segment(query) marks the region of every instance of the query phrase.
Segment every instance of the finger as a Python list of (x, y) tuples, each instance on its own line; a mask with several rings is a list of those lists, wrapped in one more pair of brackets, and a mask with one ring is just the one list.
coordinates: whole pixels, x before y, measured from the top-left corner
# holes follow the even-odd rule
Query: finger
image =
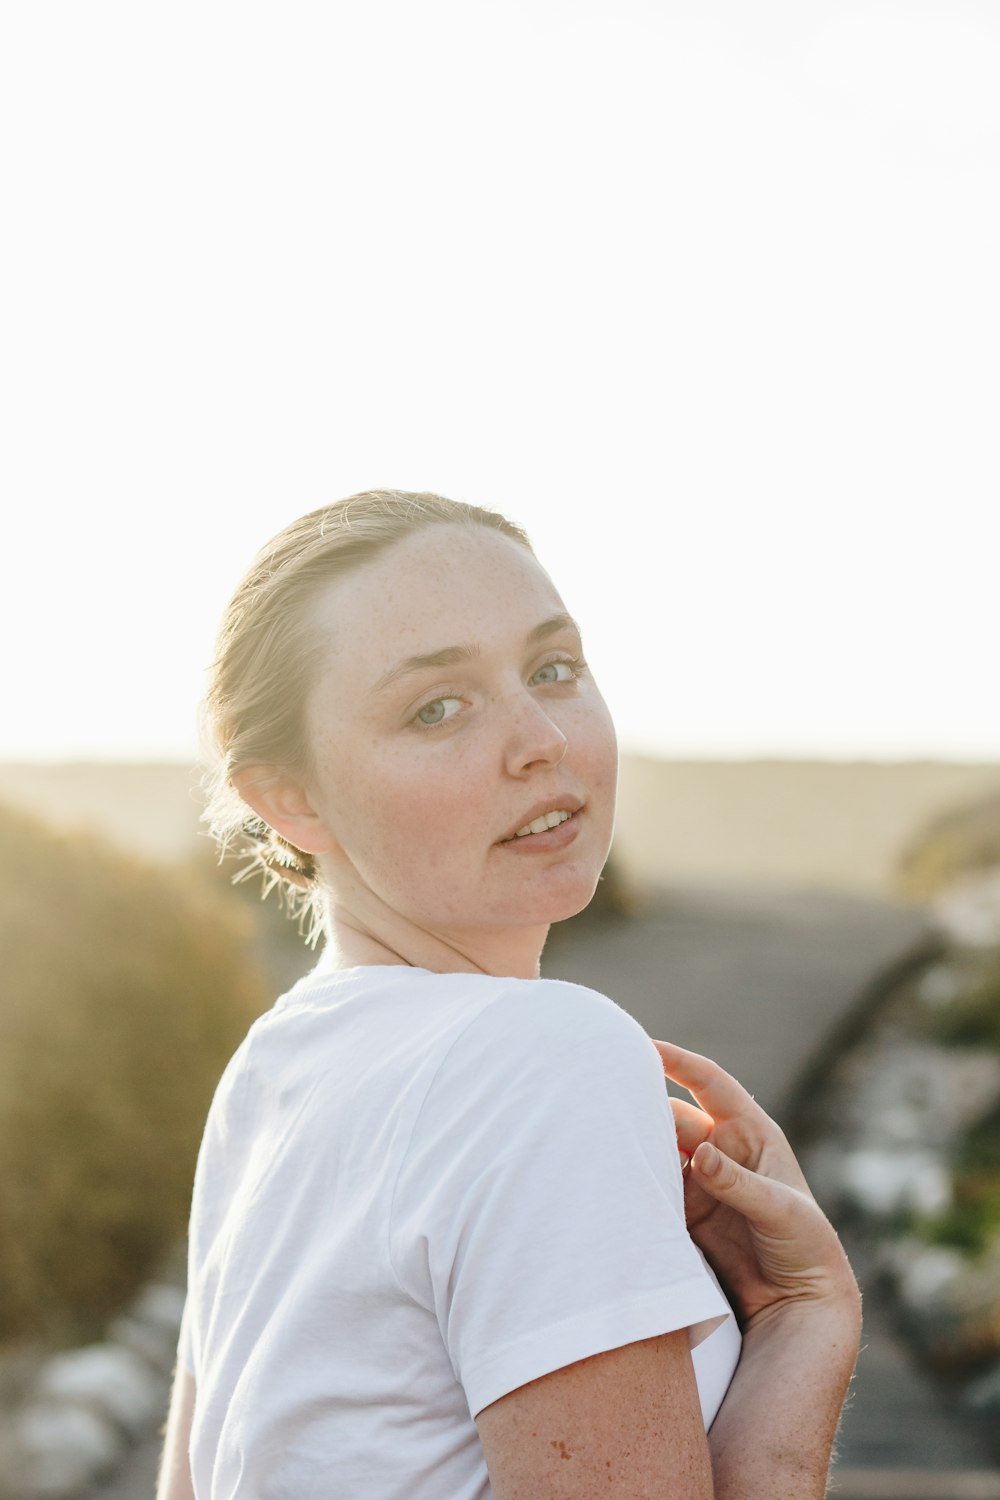
[[(757, 1277), (762, 1312), (790, 1298), (841, 1302), (849, 1285), (856, 1301), (857, 1288), (841, 1244), (833, 1227), (808, 1193), (741, 1166), (708, 1141), (697, 1148), (689, 1167), (685, 1195), (686, 1215), (693, 1190), (742, 1216), (750, 1232), (749, 1249), (753, 1264), (746, 1262), (750, 1285)], [(751, 1326), (757, 1314), (751, 1314), (747, 1327)]]
[(670, 1098), (669, 1102), (673, 1114), (679, 1150), (689, 1157), (702, 1142), (709, 1137), (714, 1125), (712, 1117), (703, 1110), (685, 1100)]
[(704, 1056), (656, 1039), (651, 1039), (660, 1056), (666, 1076), (686, 1089), (706, 1111), (719, 1120), (749, 1113), (767, 1118), (766, 1114), (737, 1080), (712, 1060)]
[(811, 1203), (810, 1213), (818, 1211), (807, 1193), (802, 1193), (796, 1186), (751, 1170), (737, 1163), (711, 1143), (705, 1142), (697, 1147), (691, 1159), (690, 1170), (692, 1178), (710, 1196), (738, 1212), (760, 1231), (774, 1237), (793, 1233), (802, 1216), (804, 1203)]

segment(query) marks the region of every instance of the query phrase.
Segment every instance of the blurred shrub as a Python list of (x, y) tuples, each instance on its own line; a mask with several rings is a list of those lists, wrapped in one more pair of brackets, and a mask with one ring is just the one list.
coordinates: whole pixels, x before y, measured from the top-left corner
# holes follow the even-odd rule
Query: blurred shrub
[(238, 910), (250, 941), (248, 950), (253, 960), (267, 974), (272, 1000), (316, 964), (323, 941), (316, 948), (308, 945), (298, 918), (289, 915), (283, 901), (280, 887), (268, 890), (259, 867), (250, 871), (248, 878), (241, 878), (248, 862), (238, 854), (229, 853), (220, 862), (214, 842), (207, 835), (198, 842), (195, 852), (184, 863), (180, 872), (191, 890), (204, 889), (212, 899)]
[(186, 1224), (196, 1152), (213, 1089), (226, 1062), (254, 1019), (275, 997), (251, 958), (251, 926), (237, 905), (216, 896), (205, 883), (146, 866), (81, 835), (64, 837), (12, 810), (0, 809), (0, 1286), (0, 1339), (28, 1333), (50, 1338), (87, 1337), (132, 1293)]
[(957, 879), (965, 875), (1000, 866), (1000, 792), (950, 810), (931, 821), (929, 826), (910, 843), (899, 860), (895, 876), (895, 887), (904, 899), (919, 902), (930, 900)]
[[(916, 1219), (912, 1225), (919, 1237), (930, 1243), (950, 1245), (978, 1255), (1000, 1236), (1000, 1108), (997, 1108), (970, 1130), (961, 1141), (952, 1163), (953, 1204), (939, 1214)], [(1000, 1327), (996, 1339), (1000, 1345)]]
[[(953, 1203), (948, 1210), (917, 1225), (921, 1236), (931, 1242), (954, 1246), (979, 1255), (1000, 1237), (1000, 1109), (996, 1109), (966, 1133), (952, 1163)], [(989, 954), (969, 967), (969, 980), (965, 989), (953, 1000), (925, 1015), (923, 1033), (936, 1041), (964, 1047), (985, 1047), (1000, 1051), (1000, 954)]]
[(1000, 954), (991, 954), (980, 965), (971, 983), (954, 1001), (931, 1012), (927, 1024), (927, 1031), (937, 1040), (958, 1046), (986, 1046), (1000, 1051)]

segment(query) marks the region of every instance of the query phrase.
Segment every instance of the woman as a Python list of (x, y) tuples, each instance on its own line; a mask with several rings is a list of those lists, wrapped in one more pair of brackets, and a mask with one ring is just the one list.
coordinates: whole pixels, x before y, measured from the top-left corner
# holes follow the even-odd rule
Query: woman
[[(304, 516), (264, 549), (228, 608), (207, 706), (221, 764), (209, 815), (223, 841), (249, 825), (265, 865), (303, 890), (326, 938), (320, 964), (255, 1024), (221, 1080), (202, 1142), (192, 1207), (188, 1298), (158, 1495), (160, 1500), (327, 1496), (453, 1500), (607, 1496), (820, 1497), (860, 1334), (858, 1290), (834, 1232), (813, 1201), (782, 1134), (731, 1078), (707, 1060), (651, 1039), (617, 1004), (589, 989), (537, 977), (547, 929), (589, 902), (611, 845), (617, 753), (609, 715), (584, 662), (579, 632), (520, 529), (495, 514), (426, 495), (372, 491)], [(703, 1108), (667, 1101), (663, 1072), (685, 1086)], [(692, 1159), (684, 1186), (677, 1140)]]

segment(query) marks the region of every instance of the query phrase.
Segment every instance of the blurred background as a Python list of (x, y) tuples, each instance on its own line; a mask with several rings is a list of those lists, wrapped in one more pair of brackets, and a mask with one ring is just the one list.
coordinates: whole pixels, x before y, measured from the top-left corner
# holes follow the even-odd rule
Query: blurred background
[[(0, 166), (9, 228), (0, 246), (5, 547), (0, 765), (0, 1283), (0, 1455), (14, 1453), (10, 1494), (81, 1492), (147, 1430), (170, 1365), (193, 1159), (214, 1082), (248, 1025), (314, 957), (275, 905), (219, 868), (200, 826), (197, 708), (223, 605), (259, 545), (301, 512), (364, 487), (425, 488), (502, 509), (525, 526), (576, 618), (622, 737), (620, 812), (612, 861), (593, 909), (552, 935), (545, 966), (607, 990), (654, 1032), (718, 1055), (797, 1136), (825, 1202), (857, 1243), (869, 1293), (872, 1390), (910, 1393), (890, 1412), (863, 1383), (845, 1426), (843, 1494), (874, 1494), (872, 1474), (920, 1467), (987, 1475), (1000, 1396), (1000, 733), (996, 687), (1000, 346), (1000, 17), (985, 0), (672, 4), (634, 0), (481, 4), (55, 4), (0, 15)], [(50, 1360), (96, 1347), (131, 1350), (118, 1387), (149, 1396), (97, 1416), (86, 1370)]]

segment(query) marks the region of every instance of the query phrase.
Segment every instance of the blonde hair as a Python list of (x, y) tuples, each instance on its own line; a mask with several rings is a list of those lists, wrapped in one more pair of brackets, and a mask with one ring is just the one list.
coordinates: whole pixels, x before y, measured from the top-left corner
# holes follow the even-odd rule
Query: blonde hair
[(290, 915), (298, 916), (307, 941), (314, 944), (322, 928), (322, 901), (315, 859), (283, 839), (247, 806), (232, 781), (239, 770), (254, 765), (273, 765), (308, 776), (310, 760), (305, 731), (305, 702), (328, 644), (311, 619), (314, 601), (331, 582), (366, 563), (397, 541), (435, 524), (482, 526), (507, 536), (532, 551), (528, 537), (519, 526), (494, 511), (423, 492), (374, 490), (362, 492), (310, 512), (285, 528), (260, 551), (224, 612), (202, 713), (203, 739), (212, 765), (205, 775), (206, 807), (202, 816), (220, 847), (220, 859), (232, 847), (249, 858), (234, 880), (262, 874), (264, 896), (274, 887)]

